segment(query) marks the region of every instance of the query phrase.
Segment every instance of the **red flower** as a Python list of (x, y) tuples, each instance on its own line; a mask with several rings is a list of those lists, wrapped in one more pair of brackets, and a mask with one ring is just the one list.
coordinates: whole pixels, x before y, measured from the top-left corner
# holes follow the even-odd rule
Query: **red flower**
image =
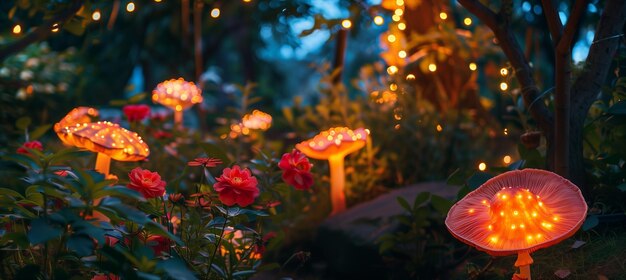
[(173, 136), (172, 134), (166, 131), (160, 130), (157, 131), (153, 133), (154, 138), (159, 139), (165, 139), (169, 138)]
[(216, 178), (217, 182), (213, 187), (219, 194), (219, 198), (222, 203), (228, 206), (231, 206), (237, 204), (242, 207), (245, 207), (253, 203), (256, 197), (258, 197), (260, 192), (257, 186), (258, 183), (256, 178), (252, 175), (248, 169), (241, 169), (236, 165), (231, 168), (225, 168), (221, 176)]
[(22, 146), (18, 148), (16, 152), (20, 154), (24, 154), (28, 155), (29, 153), (27, 149), (25, 148), (36, 150), (43, 151), (43, 146), (41, 142), (37, 141), (28, 141), (30, 142), (25, 142)]
[(152, 198), (162, 196), (164, 195), (166, 182), (162, 180), (160, 175), (156, 172), (152, 172), (148, 170), (140, 169), (142, 168), (138, 167), (130, 171), (129, 175), (130, 183), (126, 186), (129, 188), (137, 191), (141, 193), (146, 198)]
[(158, 235), (150, 235), (147, 240), (147, 245), (150, 246), (156, 256), (160, 256), (162, 252), (169, 252), (169, 250), (171, 243), (169, 239), (165, 237)]
[(283, 171), (282, 177), (285, 182), (290, 185), (294, 186), (296, 189), (303, 190), (309, 189), (313, 183), (313, 177), (310, 171), (312, 165), (306, 156), (298, 150), (293, 149), (291, 153), (285, 153), (282, 157), (278, 165)]
[(197, 166), (214, 167), (220, 164), (222, 164), (222, 162), (220, 159), (212, 158), (197, 158), (193, 160), (188, 162), (188, 166)]
[(59, 171), (55, 171), (54, 174), (55, 174), (62, 177), (66, 177), (69, 173), (69, 171), (67, 170), (57, 170)]
[(150, 113), (150, 107), (144, 104), (139, 104), (141, 105), (128, 105), (123, 107), (123, 112), (126, 116), (128, 118), (129, 122), (141, 121), (147, 117)]

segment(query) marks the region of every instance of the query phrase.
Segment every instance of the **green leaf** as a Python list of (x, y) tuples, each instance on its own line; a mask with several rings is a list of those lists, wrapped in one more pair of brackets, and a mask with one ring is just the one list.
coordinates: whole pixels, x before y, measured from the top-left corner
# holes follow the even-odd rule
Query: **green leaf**
[(145, 229), (149, 231), (154, 234), (160, 235), (166, 237), (175, 242), (179, 245), (183, 245), (183, 242), (176, 236), (171, 233), (161, 225), (151, 220), (148, 221), (148, 222), (144, 224)]
[(431, 194), (428, 192), (422, 192), (417, 195), (414, 200), (413, 207), (415, 209), (419, 207), (425, 202), (429, 199)]
[(24, 199), (24, 196), (23, 196), (19, 193), (13, 190), (5, 188), (0, 188), (0, 195), (7, 195), (15, 199)]
[(232, 274), (232, 277), (238, 279), (246, 278), (246, 276), (250, 276), (257, 272), (254, 270), (244, 270), (242, 271), (238, 271)]
[(582, 226), (583, 231), (587, 231), (595, 227), (599, 224), (599, 220), (597, 216), (593, 215), (590, 216), (589, 215)]
[(434, 208), (442, 215), (446, 215), (453, 204), (453, 202), (446, 199), (440, 196), (435, 195), (431, 195), (431, 203)]
[(53, 126), (50, 124), (45, 124), (47, 125), (42, 125), (37, 127), (32, 131), (30, 133), (30, 139), (33, 140), (39, 139), (42, 136)]
[(450, 185), (454, 185), (459, 186), (464, 184), (465, 180), (460, 168), (457, 168), (453, 173), (449, 175), (446, 181), (447, 184)]
[(401, 207), (410, 212), (412, 211), (412, 209), (408, 202), (402, 197), (398, 197), (396, 198)]
[(218, 273), (218, 275), (224, 279), (228, 278), (227, 277), (223, 269), (218, 266), (217, 264), (213, 263), (211, 266), (212, 270)]
[(63, 25), (63, 28), (74, 35), (78, 36), (82, 36), (85, 30), (85, 26), (82, 21), (76, 18), (72, 18)]
[(76, 252), (77, 255), (82, 257), (92, 255), (95, 248), (95, 245), (93, 241), (89, 236), (82, 234), (74, 234), (68, 238), (66, 245), (69, 250)]
[(31, 123), (31, 118), (27, 117), (22, 117), (18, 119), (15, 124), (18, 129), (23, 131), (26, 130)]
[(107, 196), (113, 196), (123, 198), (128, 198), (140, 201), (147, 201), (142, 194), (134, 190), (128, 188), (124, 186), (118, 186), (120, 185), (114, 186), (105, 187), (101, 189), (93, 194), (93, 199), (95, 199)]
[(173, 258), (157, 262), (157, 268), (162, 270), (173, 279), (187, 280), (190, 279), (197, 279), (197, 277), (186, 267), (185, 263), (178, 258)]
[(55, 226), (48, 223), (42, 217), (31, 222), (31, 228), (28, 233), (28, 237), (31, 243), (35, 245), (60, 237), (64, 233), (60, 226)]
[(493, 177), (492, 175), (484, 172), (477, 172), (471, 176), (467, 181), (467, 186), (472, 190), (474, 190), (480, 186)]

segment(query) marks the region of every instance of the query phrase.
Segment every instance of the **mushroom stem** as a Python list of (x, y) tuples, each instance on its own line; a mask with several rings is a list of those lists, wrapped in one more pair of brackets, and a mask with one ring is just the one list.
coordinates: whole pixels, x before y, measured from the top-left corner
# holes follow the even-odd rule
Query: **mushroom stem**
[(183, 115), (183, 111), (181, 110), (182, 111), (175, 110), (174, 113), (174, 122), (177, 127), (182, 127)]
[(331, 196), (332, 210), (331, 215), (337, 214), (341, 212), (345, 211), (346, 207), (345, 195), (344, 190), (345, 183), (344, 162), (344, 157), (340, 155), (334, 155), (329, 157), (330, 176), (331, 184)]
[(106, 176), (109, 175), (110, 167), (110, 162), (111, 158), (107, 155), (103, 153), (98, 153), (97, 155), (95, 169), (98, 172), (102, 173)]
[(531, 280), (530, 266), (533, 262), (533, 260), (528, 252), (524, 252), (520, 252), (518, 253), (518, 257), (514, 265), (520, 268), (520, 273), (516, 274), (519, 278)]

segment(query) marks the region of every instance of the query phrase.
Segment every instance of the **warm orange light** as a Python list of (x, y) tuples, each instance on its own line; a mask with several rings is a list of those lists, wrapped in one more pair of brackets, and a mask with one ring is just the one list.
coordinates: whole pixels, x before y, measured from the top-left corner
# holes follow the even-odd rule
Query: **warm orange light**
[(405, 30), (406, 28), (406, 24), (403, 22), (399, 22), (397, 26), (399, 30)]
[(463, 22), (466, 26), (470, 26), (472, 23), (472, 19), (468, 17), (466, 17)]
[(431, 72), (435, 72), (437, 69), (437, 65), (433, 63), (432, 63), (428, 65), (428, 70)]
[(403, 50), (398, 52), (398, 57), (401, 58), (406, 58), (407, 54), (406, 51)]
[(134, 9), (136, 8), (134, 2), (129, 2), (126, 6), (126, 8), (127, 12), (131, 13), (136, 10)]
[(447, 13), (443, 12), (442, 11), (439, 15), (440, 19), (445, 20), (449, 17), (448, 16)]
[(51, 31), (55, 33), (59, 31), (59, 25), (58, 23), (54, 23), (52, 27)]
[(220, 16), (220, 12), (221, 13), (219, 8), (213, 8), (210, 13), (210, 16), (214, 18), (218, 18)]
[(17, 24), (13, 27), (12, 32), (15, 34), (20, 34), (22, 31), (22, 29), (21, 25)]
[(479, 162), (478, 169), (481, 171), (485, 171), (487, 167), (486, 163), (482, 162), (480, 164)]
[(394, 14), (398, 16), (402, 16), (404, 11), (401, 9), (399, 8), (395, 10), (394, 13)]
[(390, 90), (392, 91), (396, 91), (398, 88), (397, 84), (393, 83), (391, 83), (389, 87)]
[(511, 163), (512, 159), (511, 156), (507, 155), (506, 154), (503, 158), (503, 162), (506, 164), (507, 164)]
[(476, 63), (473, 62), (469, 64), (469, 68), (471, 71), (475, 71), (477, 68), (477, 67)]
[(502, 82), (501, 84), (500, 82), (500, 90), (502, 91), (506, 91), (508, 88), (508, 84), (506, 82)]
[(392, 16), (392, 20), (395, 22), (399, 22), (401, 19), (401, 17), (395, 14)]
[(352, 22), (348, 19), (344, 19), (341, 23), (342, 27), (346, 29), (350, 29), (352, 26)]
[(101, 12), (98, 10), (97, 10), (92, 13), (92, 20), (97, 21), (99, 21), (101, 18)]
[(391, 43), (395, 42), (396, 40), (396, 36), (392, 34), (390, 34), (387, 36), (387, 40)]
[(415, 80), (415, 78), (416, 78), (414, 74), (409, 74), (406, 76), (406, 80)]
[(507, 76), (508, 74), (508, 69), (506, 68), (501, 68), (500, 70), (500, 74), (503, 76)]
[(437, 132), (442, 132), (443, 128), (440, 124), (437, 124), (436, 127)]
[(182, 124), (182, 112), (195, 104), (201, 103), (203, 100), (201, 89), (192, 82), (188, 82), (181, 78), (177, 79), (173, 79), (164, 81), (158, 84), (156, 88), (152, 92), (152, 98), (153, 102), (161, 104), (174, 110), (175, 112), (175, 122), (178, 126)]
[(393, 66), (389, 66), (387, 69), (388, 74), (393, 75), (397, 73), (398, 71), (398, 67), (391, 65)]
[[(242, 121), (243, 127), (249, 129), (262, 130), (266, 130), (270, 128), (272, 123), (272, 116), (259, 110), (254, 110), (251, 114), (247, 114), (243, 117)], [(244, 135), (246, 134), (248, 133), (244, 133)]]
[(404, 0), (396, 0), (396, 5), (399, 6), (403, 6), (404, 4)]
[(379, 16), (375, 16), (374, 18), (374, 22), (375, 24), (380, 26), (381, 25), (384, 23), (384, 19), (383, 17), (378, 15)]

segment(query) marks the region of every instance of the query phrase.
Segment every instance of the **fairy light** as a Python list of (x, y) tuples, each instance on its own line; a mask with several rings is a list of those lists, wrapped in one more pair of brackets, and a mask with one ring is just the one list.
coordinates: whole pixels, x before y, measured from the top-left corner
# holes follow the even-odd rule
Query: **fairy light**
[(399, 30), (405, 30), (406, 28), (406, 24), (403, 22), (399, 22), (397, 26)]
[(404, 0), (396, 0), (396, 5), (399, 6), (403, 6), (404, 4)]
[(213, 18), (218, 18), (220, 16), (220, 12), (221, 13), (219, 8), (213, 8), (210, 13), (210, 16)]
[(154, 2), (158, 3), (162, 2), (162, 0), (154, 0)]
[(344, 19), (341, 23), (342, 27), (346, 29), (350, 29), (352, 25), (352, 22), (348, 19)]
[(500, 90), (502, 91), (506, 91), (508, 88), (508, 84), (506, 82), (502, 82), (501, 84), (500, 82)]
[(406, 58), (407, 54), (406, 51), (402, 50), (398, 52), (398, 57), (401, 58)]
[(512, 159), (511, 156), (507, 155), (506, 154), (503, 158), (503, 162), (506, 164), (507, 164), (511, 163)]
[(402, 16), (404, 11), (401, 9), (399, 8), (395, 10), (394, 13), (395, 15)]
[(406, 80), (415, 80), (415, 78), (416, 78), (414, 74), (409, 74), (406, 76)]
[(442, 11), (439, 15), (440, 19), (445, 20), (449, 17), (448, 16), (447, 13), (443, 12)]
[[(481, 171), (485, 171), (487, 167), (486, 163), (482, 162), (480, 164), (479, 162), (478, 169)], [(502, 211), (501, 214), (502, 215), (503, 215)]]
[(437, 124), (436, 127), (436, 131), (438, 132), (442, 132), (443, 131), (443, 127), (439, 124)]
[(134, 2), (129, 2), (126, 6), (126, 8), (127, 12), (131, 13), (134, 12), (136, 7), (135, 6)]
[(55, 33), (59, 31), (59, 25), (58, 23), (54, 23), (52, 27), (51, 31)]
[(471, 71), (475, 71), (477, 68), (477, 64), (473, 62), (471, 63), (469, 63), (469, 68)]
[(472, 19), (468, 17), (466, 17), (463, 22), (466, 26), (470, 26), (472, 23)]
[(375, 24), (380, 26), (381, 25), (384, 23), (384, 18), (381, 16), (379, 15), (374, 17), (374, 22)]
[(97, 10), (92, 13), (92, 20), (97, 21), (99, 21), (101, 18), (101, 12), (98, 10)]
[(398, 87), (397, 84), (393, 83), (391, 83), (389, 87), (391, 91), (396, 91)]
[(504, 135), (508, 135), (508, 128), (504, 128), (503, 133)]
[(22, 29), (21, 25), (17, 24), (13, 27), (12, 32), (15, 34), (20, 34), (22, 31)]
[(506, 68), (501, 68), (500, 71), (501, 76), (507, 76), (508, 74), (508, 69)]
[(396, 36), (392, 34), (391, 34), (387, 36), (387, 40), (391, 43), (395, 42), (396, 40)]
[(399, 22), (401, 19), (401, 17), (395, 14), (392, 16), (392, 20), (396, 22)]
[(243, 2), (248, 3), (249, 3), (253, 0), (243, 0)]
[(393, 65), (387, 68), (387, 71), (389, 75), (393, 75), (397, 73), (398, 71), (398, 67), (397, 67)]
[(428, 65), (428, 69), (430, 72), (434, 72), (438, 69), (437, 68), (436, 64), (432, 63)]

